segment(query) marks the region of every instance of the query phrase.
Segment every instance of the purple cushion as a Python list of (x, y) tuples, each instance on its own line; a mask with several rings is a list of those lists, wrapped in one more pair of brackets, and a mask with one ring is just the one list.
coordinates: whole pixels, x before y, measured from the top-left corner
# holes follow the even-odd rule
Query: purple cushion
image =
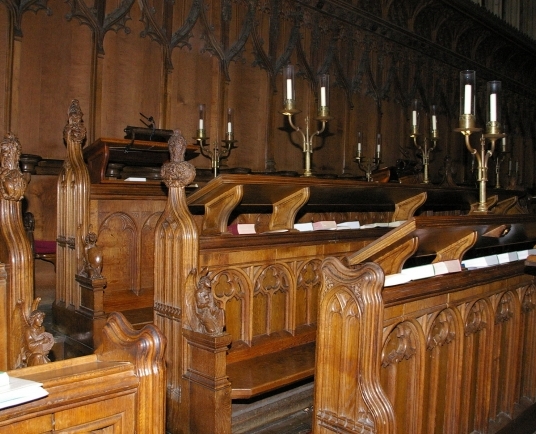
[(56, 252), (56, 242), (54, 241), (35, 240), (34, 243), (34, 252), (37, 254), (55, 254)]

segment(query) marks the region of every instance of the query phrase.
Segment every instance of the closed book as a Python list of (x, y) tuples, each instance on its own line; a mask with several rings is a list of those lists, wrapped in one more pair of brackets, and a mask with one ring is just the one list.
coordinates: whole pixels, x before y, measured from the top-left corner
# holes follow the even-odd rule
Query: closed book
[(337, 225), (335, 221), (319, 221), (317, 222), (313, 222), (313, 230), (335, 230), (337, 229)]
[(516, 261), (519, 259), (517, 253), (515, 252), (509, 252), (507, 253), (502, 253), (497, 255), (498, 260), (500, 264), (508, 263), (511, 262)]
[(349, 222), (344, 222), (337, 224), (337, 228), (338, 230), (351, 229), (359, 229), (360, 227), (360, 222), (358, 221), (347, 221)]
[(489, 266), (498, 265), (499, 261), (497, 255), (490, 255), (488, 256), (473, 258), (462, 261), (462, 266), (469, 269), (474, 268), (484, 268)]
[(431, 277), (435, 275), (433, 264), (428, 264), (419, 266), (402, 269), (401, 273), (411, 278), (411, 280), (416, 280)]
[(443, 261), (436, 263), (432, 264), (434, 268), (435, 275), (439, 275), (462, 271), (461, 270), (461, 264), (459, 260), (449, 260), (447, 261)]
[(313, 223), (309, 222), (305, 222), (307, 223), (295, 223), (294, 225), (294, 229), (299, 231), (302, 232), (313, 231)]
[(255, 228), (255, 224), (243, 223), (236, 223), (228, 226), (228, 231), (233, 234), (235, 235), (250, 234), (255, 234), (256, 232)]
[(384, 283), (384, 287), (386, 287), (398, 285), (406, 283), (411, 281), (410, 275), (406, 275), (402, 273), (397, 273), (395, 274), (385, 275)]
[(48, 392), (42, 388), (42, 384), (34, 381), (15, 377), (9, 377), (9, 383), (0, 386), (0, 409), (13, 406), (47, 396)]

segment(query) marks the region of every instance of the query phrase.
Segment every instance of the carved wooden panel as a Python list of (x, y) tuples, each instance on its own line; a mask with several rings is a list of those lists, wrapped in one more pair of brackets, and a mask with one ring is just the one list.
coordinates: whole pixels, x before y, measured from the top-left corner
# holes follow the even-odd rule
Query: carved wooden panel
[[(534, 361), (533, 357), (536, 341), (530, 329), (534, 322), (534, 277), (522, 274), (522, 268), (518, 267), (518, 273), (513, 274), (504, 269), (500, 277), (478, 285), (469, 271), (464, 271), (467, 283), (443, 296), (431, 296), (408, 302), (394, 302), (397, 291), (412, 291), (412, 284), (384, 289), (390, 302), (380, 315), (384, 334), (378, 343), (382, 346), (380, 377), (381, 387), (388, 400), (396, 426), (386, 427), (386, 432), (428, 433), (433, 432), (495, 432), (535, 402)], [(343, 380), (337, 375), (349, 366), (353, 369), (354, 389), (362, 386), (357, 379), (364, 375), (363, 366), (355, 365), (356, 356), (364, 345), (374, 348), (375, 344), (362, 329), (367, 324), (359, 316), (377, 304), (374, 300), (364, 302), (365, 290), (373, 291), (374, 279), (356, 278), (363, 265), (356, 270), (345, 268), (331, 258), (323, 263), (324, 277), (320, 305), (317, 346), (317, 391), (315, 397), (315, 433), (338, 432), (338, 426), (344, 421), (350, 432), (382, 432), (378, 421), (383, 417), (372, 413), (370, 426), (364, 427), (358, 423), (363, 419), (347, 410), (353, 405), (360, 405), (363, 394), (339, 400)], [(354, 317), (345, 313), (349, 304), (348, 299), (358, 307), (352, 327), (344, 328), (346, 318)], [(376, 377), (374, 366), (365, 365), (373, 385)], [(350, 336), (356, 347), (350, 346), (343, 334)], [(333, 394), (332, 384), (338, 385)]]

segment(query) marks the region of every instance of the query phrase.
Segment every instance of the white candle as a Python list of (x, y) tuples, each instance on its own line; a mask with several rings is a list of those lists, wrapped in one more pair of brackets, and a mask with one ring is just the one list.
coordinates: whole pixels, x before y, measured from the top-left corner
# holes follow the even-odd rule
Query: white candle
[(432, 118), (432, 129), (433, 131), (437, 130), (437, 120), (436, 115), (433, 115)]
[(199, 120), (199, 130), (203, 130), (204, 128), (204, 121), (201, 117)]
[(227, 132), (230, 133), (232, 132), (232, 124), (233, 123), (229, 122), (227, 124)]
[(465, 85), (464, 104), (464, 114), (472, 114), (471, 111), (472, 104), (471, 103), (472, 86), (468, 84)]
[(493, 93), (491, 93), (489, 97), (490, 99), (490, 119), (489, 117), (490, 122), (494, 122), (497, 121), (497, 109), (496, 104), (497, 98), (497, 94)]
[(378, 134), (377, 137), (377, 142), (376, 153), (379, 158), (381, 151), (381, 134)]
[(320, 103), (321, 107), (325, 107), (327, 106), (326, 101), (326, 89), (325, 87), (321, 87), (320, 91)]
[(412, 124), (413, 126), (417, 126), (417, 111), (413, 110), (415, 111), (412, 111)]
[(359, 154), (360, 153), (362, 149), (362, 147), (361, 142), (358, 142), (357, 146), (357, 150)]
[(286, 86), (287, 92), (286, 90), (287, 95), (287, 99), (293, 99), (293, 91), (292, 93), (293, 86), (292, 79), (287, 79), (286, 82)]

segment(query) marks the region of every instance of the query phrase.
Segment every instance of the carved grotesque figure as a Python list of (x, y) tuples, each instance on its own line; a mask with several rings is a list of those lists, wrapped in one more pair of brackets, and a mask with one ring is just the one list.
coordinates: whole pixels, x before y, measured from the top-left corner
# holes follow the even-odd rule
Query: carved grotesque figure
[[(221, 334), (225, 326), (225, 312), (222, 308), (218, 307), (214, 299), (211, 280), (207, 273), (203, 275), (197, 280), (197, 270), (193, 270), (190, 274), (188, 281), (188, 287), (193, 290), (187, 298), (187, 326), (197, 332), (213, 335)], [(194, 287), (193, 282), (196, 282)]]
[(86, 236), (84, 240), (84, 249), (83, 268), (79, 274), (83, 276), (91, 279), (95, 279), (102, 278), (101, 272), (102, 270), (102, 263), (103, 259), (102, 254), (102, 249), (96, 245), (97, 239), (97, 235), (93, 232), (89, 232)]
[(41, 365), (50, 362), (48, 355), (54, 344), (54, 338), (52, 334), (45, 331), (44, 327), (42, 326), (45, 314), (42, 311), (36, 310), (29, 315), (29, 326), (26, 331), (25, 335), (26, 355), (26, 366), (32, 366)]
[(21, 152), (21, 146), (17, 138), (13, 134), (8, 133), (0, 145), (0, 190), (3, 198), (7, 200), (18, 201), (22, 199), (27, 183), (22, 174), (18, 165)]
[(202, 276), (198, 282), (196, 294), (196, 313), (204, 332), (210, 334), (222, 333), (225, 322), (224, 310), (218, 307), (215, 302), (213, 296), (210, 278), (207, 276)]

